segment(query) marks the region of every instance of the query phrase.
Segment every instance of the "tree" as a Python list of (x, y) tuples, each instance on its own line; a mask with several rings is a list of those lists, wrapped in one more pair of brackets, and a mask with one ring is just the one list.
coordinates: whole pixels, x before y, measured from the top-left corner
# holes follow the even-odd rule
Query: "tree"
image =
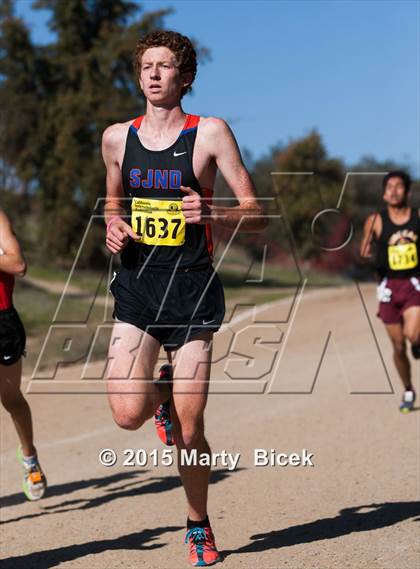
[[(10, 0), (3, 0), (1, 8), (0, 73), (0, 106), (2, 110), (0, 160), (19, 177), (23, 199), (33, 192), (39, 203), (40, 219), (38, 240), (41, 257), (64, 264), (71, 262), (98, 196), (104, 196), (104, 169), (100, 152), (101, 134), (109, 124), (137, 116), (144, 110), (144, 101), (139, 92), (132, 68), (132, 53), (138, 37), (162, 25), (167, 9), (143, 14), (139, 19), (140, 6), (125, 0), (39, 0), (34, 4), (34, 8), (48, 8), (51, 12), (50, 28), (56, 35), (55, 41), (45, 46), (34, 45), (23, 22), (14, 16)], [(92, 263), (101, 251), (103, 227), (100, 233), (93, 231), (82, 253), (85, 264)]]
[[(291, 141), (288, 145), (279, 146), (272, 149), (271, 155), (256, 163), (253, 174), (258, 187), (263, 187), (267, 196), (269, 191), (268, 182), (272, 187), (271, 194), (277, 198), (278, 203), (277, 207), (282, 208), (285, 222), (287, 226), (283, 235), (279, 235), (278, 231), (269, 233), (270, 238), (287, 249), (291, 245), (287, 242), (292, 237), (301, 258), (308, 258), (319, 252), (311, 232), (311, 225), (315, 214), (324, 208), (335, 208), (344, 176), (344, 167), (340, 160), (329, 158), (320, 136), (316, 131), (312, 131), (306, 136), (300, 139)], [(281, 172), (281, 175), (271, 176), (271, 172)], [(312, 171), (312, 175), (298, 174)]]

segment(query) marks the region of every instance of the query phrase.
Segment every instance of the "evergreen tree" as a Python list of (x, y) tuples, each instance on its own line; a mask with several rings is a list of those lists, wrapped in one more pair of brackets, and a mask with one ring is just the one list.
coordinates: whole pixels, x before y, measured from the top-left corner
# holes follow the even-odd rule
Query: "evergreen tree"
[[(256, 163), (254, 169), (256, 186), (265, 187), (268, 193), (267, 182), (269, 178), (272, 185), (272, 193), (277, 199), (277, 210), (283, 214), (286, 230), (282, 237), (275, 233), (269, 234), (272, 239), (285, 247), (289, 247), (288, 239), (292, 238), (301, 258), (308, 258), (319, 252), (310, 229), (314, 216), (323, 209), (336, 207), (344, 176), (344, 166), (340, 160), (329, 158), (321, 138), (317, 132), (313, 131), (303, 138), (292, 141), (287, 145), (273, 148), (270, 157)], [(271, 172), (280, 172), (272, 177)], [(335, 228), (325, 228), (330, 232)], [(309, 172), (313, 175), (304, 175)]]
[[(55, 34), (55, 41), (44, 46), (32, 44), (27, 27), (13, 15), (13, 2), (2, 0), (0, 54), (1, 159), (5, 169), (15, 172), (21, 183), (22, 202), (33, 188), (39, 205), (39, 219), (38, 250), (43, 259), (66, 264), (71, 263), (98, 197), (105, 195), (105, 174), (100, 151), (102, 131), (110, 124), (134, 117), (144, 111), (144, 101), (138, 89), (132, 66), (132, 54), (139, 36), (162, 26), (167, 9), (138, 15), (142, 11), (137, 4), (124, 0), (38, 0), (33, 7), (48, 9), (51, 13), (49, 27)], [(103, 249), (103, 226), (92, 233), (82, 253), (85, 264), (94, 262)]]

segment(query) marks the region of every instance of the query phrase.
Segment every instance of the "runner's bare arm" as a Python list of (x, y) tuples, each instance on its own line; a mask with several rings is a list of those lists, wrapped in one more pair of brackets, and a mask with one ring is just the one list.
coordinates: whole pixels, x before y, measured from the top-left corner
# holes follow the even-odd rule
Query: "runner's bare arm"
[(2, 252), (0, 255), (0, 271), (17, 276), (22, 277), (25, 275), (27, 267), (21, 248), (14, 232), (10, 220), (4, 212), (0, 210), (0, 248)]
[(360, 247), (360, 255), (362, 259), (371, 259), (373, 255), (372, 252), (372, 244), (373, 240), (379, 236), (381, 229), (379, 226), (380, 224), (380, 217), (376, 214), (372, 214), (368, 216), (365, 222), (363, 230), (363, 235)]
[[(223, 120), (214, 118), (203, 119), (202, 134), (206, 149), (215, 163), (239, 202), (238, 206), (232, 207), (210, 206), (206, 212), (210, 217), (210, 222), (223, 225), (232, 228), (236, 228), (241, 220), (240, 231), (256, 232), (263, 229), (268, 225), (268, 220), (264, 215), (263, 208), (257, 203), (255, 188), (248, 172), (243, 163), (237, 143), (232, 132), (229, 127)], [(197, 214), (197, 197), (191, 190), (183, 200), (183, 209), (187, 223), (202, 223), (209, 222), (209, 218), (201, 220)]]
[(123, 147), (126, 133), (123, 125), (118, 124), (108, 127), (104, 132), (102, 142), (102, 152), (103, 158), (106, 168), (106, 198), (104, 212), (107, 226), (106, 243), (108, 249), (114, 254), (120, 253), (127, 243), (129, 237), (134, 239), (138, 238), (130, 226), (122, 218), (125, 214), (125, 210), (123, 206), (123, 201), (124, 195), (121, 170), (121, 166), (118, 159), (121, 147)]
[(121, 171), (120, 165), (118, 161), (118, 153), (119, 147), (122, 143), (122, 136), (120, 125), (113, 125), (104, 130), (102, 141), (102, 154), (106, 169), (106, 190), (105, 213), (105, 222), (108, 223), (111, 216), (116, 215), (124, 215), (125, 211), (122, 202), (124, 196)]

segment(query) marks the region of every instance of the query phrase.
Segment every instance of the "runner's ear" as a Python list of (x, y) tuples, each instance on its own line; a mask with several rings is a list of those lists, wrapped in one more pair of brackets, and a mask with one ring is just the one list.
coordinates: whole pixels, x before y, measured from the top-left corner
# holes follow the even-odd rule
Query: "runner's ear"
[(192, 83), (192, 74), (188, 72), (189, 73), (184, 73), (182, 77), (183, 81), (183, 86), (185, 87), (189, 87)]

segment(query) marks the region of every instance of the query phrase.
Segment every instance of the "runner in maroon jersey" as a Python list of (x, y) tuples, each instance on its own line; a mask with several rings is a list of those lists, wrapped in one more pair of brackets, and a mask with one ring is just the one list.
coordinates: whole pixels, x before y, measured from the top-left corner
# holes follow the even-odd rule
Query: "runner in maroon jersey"
[(29, 406), (22, 393), (20, 388), (22, 368), (22, 356), (25, 350), (26, 335), (23, 325), (16, 310), (13, 305), (14, 276), (25, 276), (26, 266), (20, 247), (9, 220), (5, 213), (0, 209), (0, 390), (2, 403), (4, 407), (10, 414), (15, 425), (20, 442), (17, 453), (24, 470), (23, 489), (28, 500), (38, 500), (44, 495), (46, 488), (46, 480), (39, 463), (36, 450), (33, 441), (33, 434), (31, 412)]
[[(225, 310), (223, 287), (212, 266), (211, 225), (218, 224), (234, 229), (240, 224), (240, 231), (260, 231), (267, 223), (255, 198), (255, 191), (232, 132), (223, 120), (186, 114), (181, 107), (181, 98), (190, 89), (196, 74), (196, 53), (189, 39), (177, 33), (157, 31), (140, 40), (136, 48), (135, 63), (140, 85), (147, 102), (146, 115), (106, 129), (103, 139), (103, 155), (107, 170), (106, 243), (112, 254), (121, 253), (121, 267), (112, 282), (111, 290), (115, 298), (115, 323), (109, 351), (110, 364), (108, 374), (109, 398), (115, 421), (125, 429), (137, 429), (154, 414), (160, 438), (169, 445), (175, 442), (179, 451), (197, 449), (198, 453), (211, 453), (204, 432), (204, 417), (210, 374), (212, 337), (222, 323)], [(207, 497), (210, 467), (183, 465), (177, 462), (188, 502), (187, 541), (190, 548), (190, 560), (193, 565), (209, 565), (218, 561), (219, 557), (207, 513)], [(236, 208), (216, 207), (210, 202), (218, 168), (240, 203)], [(150, 383), (161, 346), (165, 349), (174, 367), (161, 369), (161, 375), (167, 379), (173, 377), (172, 392), (167, 382)], [(133, 349), (137, 346), (136, 359), (131, 367)], [(143, 382), (123, 378), (144, 378)]]
[(361, 255), (368, 258), (372, 256), (371, 250), (372, 242), (376, 244), (376, 266), (380, 279), (378, 290), (379, 309), (378, 315), (384, 323), (393, 345), (394, 361), (405, 389), (400, 407), (401, 412), (407, 412), (413, 409), (415, 398), (415, 392), (412, 384), (410, 363), (406, 351), (406, 339), (411, 343), (411, 350), (414, 358), (420, 359), (420, 281), (419, 246), (420, 224), (419, 210), (409, 206), (411, 180), (404, 171), (392, 171), (386, 175), (383, 181), (383, 198), (387, 207), (378, 214), (371, 214), (365, 222), (363, 239), (361, 246)]

